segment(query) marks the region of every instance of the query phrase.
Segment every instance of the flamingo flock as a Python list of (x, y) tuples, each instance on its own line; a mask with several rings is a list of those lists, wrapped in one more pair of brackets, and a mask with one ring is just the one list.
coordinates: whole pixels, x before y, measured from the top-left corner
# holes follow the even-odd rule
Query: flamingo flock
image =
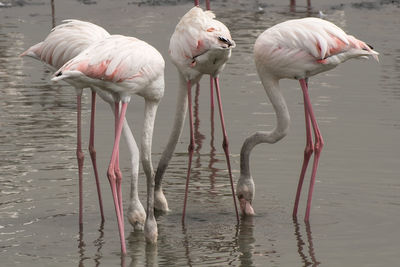
[[(83, 218), (82, 173), (84, 158), (81, 143), (81, 96), (84, 88), (90, 88), (92, 93), (89, 148), (97, 187), (101, 219), (105, 221), (94, 146), (95, 105), (97, 94), (110, 105), (114, 114), (114, 143), (107, 172), (113, 198), (121, 244), (121, 254), (126, 255), (124, 224), (124, 211), (122, 203), (122, 173), (119, 166), (119, 144), (122, 133), (126, 138), (131, 157), (132, 177), (130, 199), (127, 218), (135, 230), (143, 230), (147, 243), (157, 243), (158, 233), (154, 210), (168, 211), (168, 203), (162, 188), (162, 180), (182, 132), (187, 110), (189, 110), (190, 142), (188, 148), (188, 164), (182, 216), (182, 225), (185, 221), (192, 158), (194, 147), (194, 134), (191, 90), (193, 85), (199, 81), (204, 74), (210, 75), (211, 102), (215, 85), (223, 136), (223, 144), (230, 180), (237, 222), (240, 222), (236, 199), (238, 200), (242, 216), (251, 216), (255, 214), (253, 207), (255, 184), (251, 175), (249, 159), (252, 149), (260, 143), (276, 143), (287, 134), (290, 121), (288, 109), (279, 87), (279, 80), (285, 78), (298, 80), (303, 93), (306, 131), (306, 146), (292, 216), (297, 217), (298, 206), (305, 174), (312, 154), (314, 154), (305, 216), (304, 220), (309, 221), (313, 189), (321, 151), (324, 143), (308, 93), (308, 79), (316, 74), (330, 70), (348, 59), (372, 57), (378, 61), (378, 54), (372, 47), (348, 34), (332, 23), (318, 18), (305, 18), (286, 21), (269, 28), (259, 35), (254, 46), (254, 60), (259, 77), (276, 114), (276, 127), (270, 132), (258, 131), (245, 139), (240, 152), (240, 175), (235, 192), (231, 168), (229, 146), (221, 101), (219, 78), (236, 45), (228, 28), (221, 22), (215, 19), (214, 13), (210, 11), (210, 2), (206, 1), (207, 11), (202, 10), (195, 0), (195, 6), (182, 16), (171, 37), (169, 45), (169, 57), (178, 70), (179, 86), (174, 123), (165, 149), (155, 172), (152, 163), (152, 143), (154, 124), (158, 106), (163, 96), (165, 87), (164, 58), (154, 47), (142, 40), (132, 37), (110, 34), (104, 29), (92, 23), (78, 20), (67, 20), (55, 27), (43, 41), (29, 48), (20, 56), (29, 56), (44, 62), (54, 71), (53, 81), (66, 81), (74, 87), (77, 95), (77, 154), (79, 185), (79, 230), (83, 231)], [(141, 146), (139, 150), (126, 119), (127, 109), (130, 100), (135, 94), (145, 99), (145, 117), (142, 129)], [(138, 184), (139, 157), (142, 162), (144, 172), (147, 178), (147, 206), (146, 211), (138, 198)]]

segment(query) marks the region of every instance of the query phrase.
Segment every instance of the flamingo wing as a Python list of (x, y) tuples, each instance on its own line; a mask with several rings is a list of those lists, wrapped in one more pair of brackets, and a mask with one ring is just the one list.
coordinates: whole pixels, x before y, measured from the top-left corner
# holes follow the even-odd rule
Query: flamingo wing
[(316, 18), (305, 18), (303, 19), (290, 20), (274, 26), (264, 32), (270, 40), (270, 46), (272, 50), (277, 50), (282, 49), (287, 51), (289, 56), (293, 56), (293, 53), (304, 53), (311, 56), (319, 63), (327, 63), (329, 58), (341, 54), (347, 58), (370, 55), (377, 59), (377, 52), (373, 51), (367, 44), (346, 33), (341, 29), (328, 21)]
[(262, 33), (258, 38), (254, 47), (255, 61), (258, 66), (262, 66), (271, 74), (281, 78), (301, 78), (308, 77), (335, 67), (339, 64), (351, 58), (371, 56), (378, 60), (378, 53), (372, 50), (368, 45), (352, 36), (347, 34), (334, 24), (324, 20), (316, 18), (306, 18), (302, 19), (290, 20), (271, 27)]
[(90, 45), (111, 35), (106, 30), (101, 27), (89, 22), (77, 20), (64, 20), (63, 23), (53, 28), (45, 40), (31, 47), (20, 55), (23, 56), (29, 56), (40, 60), (57, 69), (76, 56)]
[(53, 80), (57, 80), (73, 76), (84, 76), (88, 78), (117, 83), (125, 81), (129, 81), (139, 77), (145, 78), (149, 80), (158, 77), (163, 70), (164, 66), (164, 61), (159, 53), (156, 49), (144, 42), (134, 37), (127, 37), (119, 35), (113, 35), (89, 47), (76, 57), (69, 61), (55, 73)]

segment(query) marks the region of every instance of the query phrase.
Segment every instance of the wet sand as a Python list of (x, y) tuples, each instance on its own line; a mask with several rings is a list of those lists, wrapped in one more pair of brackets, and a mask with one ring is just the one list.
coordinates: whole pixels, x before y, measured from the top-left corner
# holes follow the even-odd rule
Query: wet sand
[[(108, 182), (105, 174), (111, 152), (113, 136), (112, 114), (107, 104), (98, 101), (96, 124), (96, 145), (106, 219), (105, 225), (100, 225), (97, 197), (89, 153), (85, 150), (84, 187), (84, 235), (78, 234), (78, 180), (75, 154), (76, 136), (76, 104), (74, 89), (65, 83), (54, 84), (49, 81), (52, 75), (42, 63), (17, 56), (27, 48), (45, 38), (51, 28), (51, 9), (48, 1), (37, 1), (0, 9), (0, 185), (0, 252), (1, 266), (227, 266), (396, 266), (399, 260), (400, 188), (400, 110), (399, 5), (397, 1), (386, 5), (384, 1), (368, 2), (315, 1), (310, 12), (301, 2), (295, 13), (290, 11), (288, 4), (277, 1), (212, 1), (212, 7), (218, 18), (228, 26), (237, 45), (221, 77), (221, 88), (235, 182), (239, 176), (239, 152), (244, 139), (256, 130), (271, 130), (276, 122), (273, 110), (258, 79), (252, 57), (252, 47), (256, 37), (268, 27), (287, 19), (318, 15), (321, 10), (329, 20), (373, 46), (380, 54), (380, 62), (357, 60), (350, 61), (329, 72), (313, 77), (310, 81), (310, 94), (325, 142), (320, 162), (309, 224), (303, 222), (305, 198), (304, 192), (297, 222), (293, 220), (291, 214), (305, 143), (305, 131), (301, 89), (296, 81), (284, 80), (280, 83), (292, 118), (289, 135), (275, 145), (263, 144), (256, 147), (251, 157), (251, 169), (256, 185), (254, 205), (257, 216), (244, 220), (237, 226), (232, 202), (219, 121), (216, 112), (213, 128), (210, 117), (208, 77), (203, 78), (197, 98), (196, 134), (197, 138), (185, 228), (180, 224), (187, 164), (188, 127), (187, 123), (165, 178), (165, 191), (171, 210), (170, 214), (158, 215), (159, 241), (157, 246), (146, 245), (142, 232), (134, 232), (125, 219), (128, 255), (122, 263), (115, 214)], [(168, 58), (168, 42), (178, 20), (177, 14), (184, 14), (192, 5), (190, 1), (158, 5), (138, 5), (131, 1), (84, 1), (55, 1), (56, 23), (69, 18), (88, 20), (104, 27), (110, 32), (138, 37), (150, 43), (160, 51), (166, 60), (166, 90), (157, 115), (153, 146), (153, 165), (157, 164), (171, 129), (175, 107), (178, 81), (176, 70)], [(136, 138), (140, 140), (144, 103), (142, 97), (133, 97), (127, 115)], [(127, 207), (130, 182), (129, 154), (124, 148), (121, 153), (121, 165), (124, 176), (124, 207)], [(84, 148), (88, 146), (90, 94), (84, 96), (83, 138)], [(140, 172), (140, 196), (143, 204), (146, 196), (144, 173)]]

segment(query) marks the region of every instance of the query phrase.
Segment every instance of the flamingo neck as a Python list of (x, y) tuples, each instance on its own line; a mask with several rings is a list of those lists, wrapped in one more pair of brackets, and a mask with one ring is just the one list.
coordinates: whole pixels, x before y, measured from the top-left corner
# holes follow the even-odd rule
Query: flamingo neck
[(188, 103), (187, 94), (187, 82), (184, 76), (180, 72), (179, 79), (179, 89), (176, 108), (174, 122), (171, 133), (169, 137), (168, 143), (166, 147), (163, 152), (158, 165), (155, 177), (155, 190), (159, 190), (161, 187), (161, 182), (166, 169), (171, 159), (177, 143), (180, 137), (182, 132), (187, 110)]
[(289, 126), (290, 122), (290, 118), (286, 103), (284, 98), (280, 90), (279, 85), (278, 79), (275, 78), (269, 75), (267, 75), (259, 70), (259, 75), (261, 79), (263, 86), (272, 105), (274, 109), (276, 115), (277, 123), (275, 127), (272, 131), (258, 131), (253, 134), (246, 139), (241, 148), (240, 161), (241, 177), (250, 177), (250, 171), (249, 160), (252, 149), (257, 145), (261, 143), (269, 143), (271, 144), (276, 142), (283, 138), (287, 133)]

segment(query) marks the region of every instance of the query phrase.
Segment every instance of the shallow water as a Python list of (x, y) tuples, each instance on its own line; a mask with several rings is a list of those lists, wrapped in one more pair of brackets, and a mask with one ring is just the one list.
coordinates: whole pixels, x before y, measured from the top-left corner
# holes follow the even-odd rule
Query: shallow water
[[(297, 81), (283, 80), (281, 85), (291, 113), (292, 123), (289, 135), (277, 144), (256, 146), (251, 158), (251, 167), (256, 186), (254, 206), (257, 216), (243, 220), (236, 226), (224, 154), (221, 147), (222, 139), (217, 113), (213, 127), (210, 119), (208, 78), (204, 78), (197, 98), (196, 127), (197, 141), (185, 228), (180, 223), (186, 173), (188, 134), (187, 126), (167, 172), (164, 186), (171, 212), (157, 217), (159, 229), (159, 241), (157, 246), (146, 245), (142, 232), (134, 232), (125, 219), (128, 256), (121, 260), (118, 232), (109, 186), (105, 173), (111, 151), (113, 134), (112, 116), (108, 105), (98, 101), (96, 129), (96, 144), (106, 217), (104, 225), (100, 223), (94, 178), (88, 154), (85, 150), (84, 187), (84, 233), (78, 234), (77, 165), (75, 155), (76, 122), (75, 91), (65, 83), (53, 84), (49, 81), (52, 74), (40, 63), (28, 58), (20, 59), (19, 54), (45, 37), (51, 28), (50, 1), (11, 1), (12, 7), (0, 8), (0, 185), (0, 257), (2, 266), (218, 266), (396, 266), (399, 260), (400, 188), (400, 92), (399, 1), (375, 1), (366, 2), (316, 1), (308, 12), (302, 1), (295, 12), (289, 10), (288, 3), (276, 1), (212, 1), (212, 7), (218, 18), (228, 26), (237, 45), (221, 79), (223, 101), (235, 181), (239, 176), (239, 151), (244, 139), (255, 130), (271, 130), (276, 120), (272, 108), (258, 79), (252, 58), (252, 46), (256, 37), (266, 28), (287, 19), (318, 15), (321, 10), (329, 20), (373, 46), (380, 54), (380, 64), (373, 61), (350, 61), (327, 73), (320, 74), (310, 80), (311, 97), (326, 145), (322, 153), (309, 224), (303, 222), (305, 197), (303, 197), (298, 221), (293, 221), (291, 213), (305, 142), (302, 96)], [(179, 17), (191, 7), (191, 1), (166, 1), (161, 5), (138, 5), (136, 1), (97, 1), (55, 1), (56, 24), (69, 17), (88, 20), (106, 28), (109, 32), (135, 36), (147, 41), (157, 48), (166, 59), (166, 93), (159, 108), (153, 144), (153, 162), (156, 167), (172, 125), (178, 81), (175, 68), (168, 59), (167, 45)], [(140, 140), (143, 111), (143, 99), (134, 96), (128, 109), (128, 117), (136, 138)], [(129, 156), (122, 145), (121, 165), (124, 175), (125, 208), (128, 202), (130, 177)], [(83, 137), (87, 146), (90, 96), (85, 93), (84, 102)], [(145, 204), (145, 178), (140, 172), (140, 197)]]

